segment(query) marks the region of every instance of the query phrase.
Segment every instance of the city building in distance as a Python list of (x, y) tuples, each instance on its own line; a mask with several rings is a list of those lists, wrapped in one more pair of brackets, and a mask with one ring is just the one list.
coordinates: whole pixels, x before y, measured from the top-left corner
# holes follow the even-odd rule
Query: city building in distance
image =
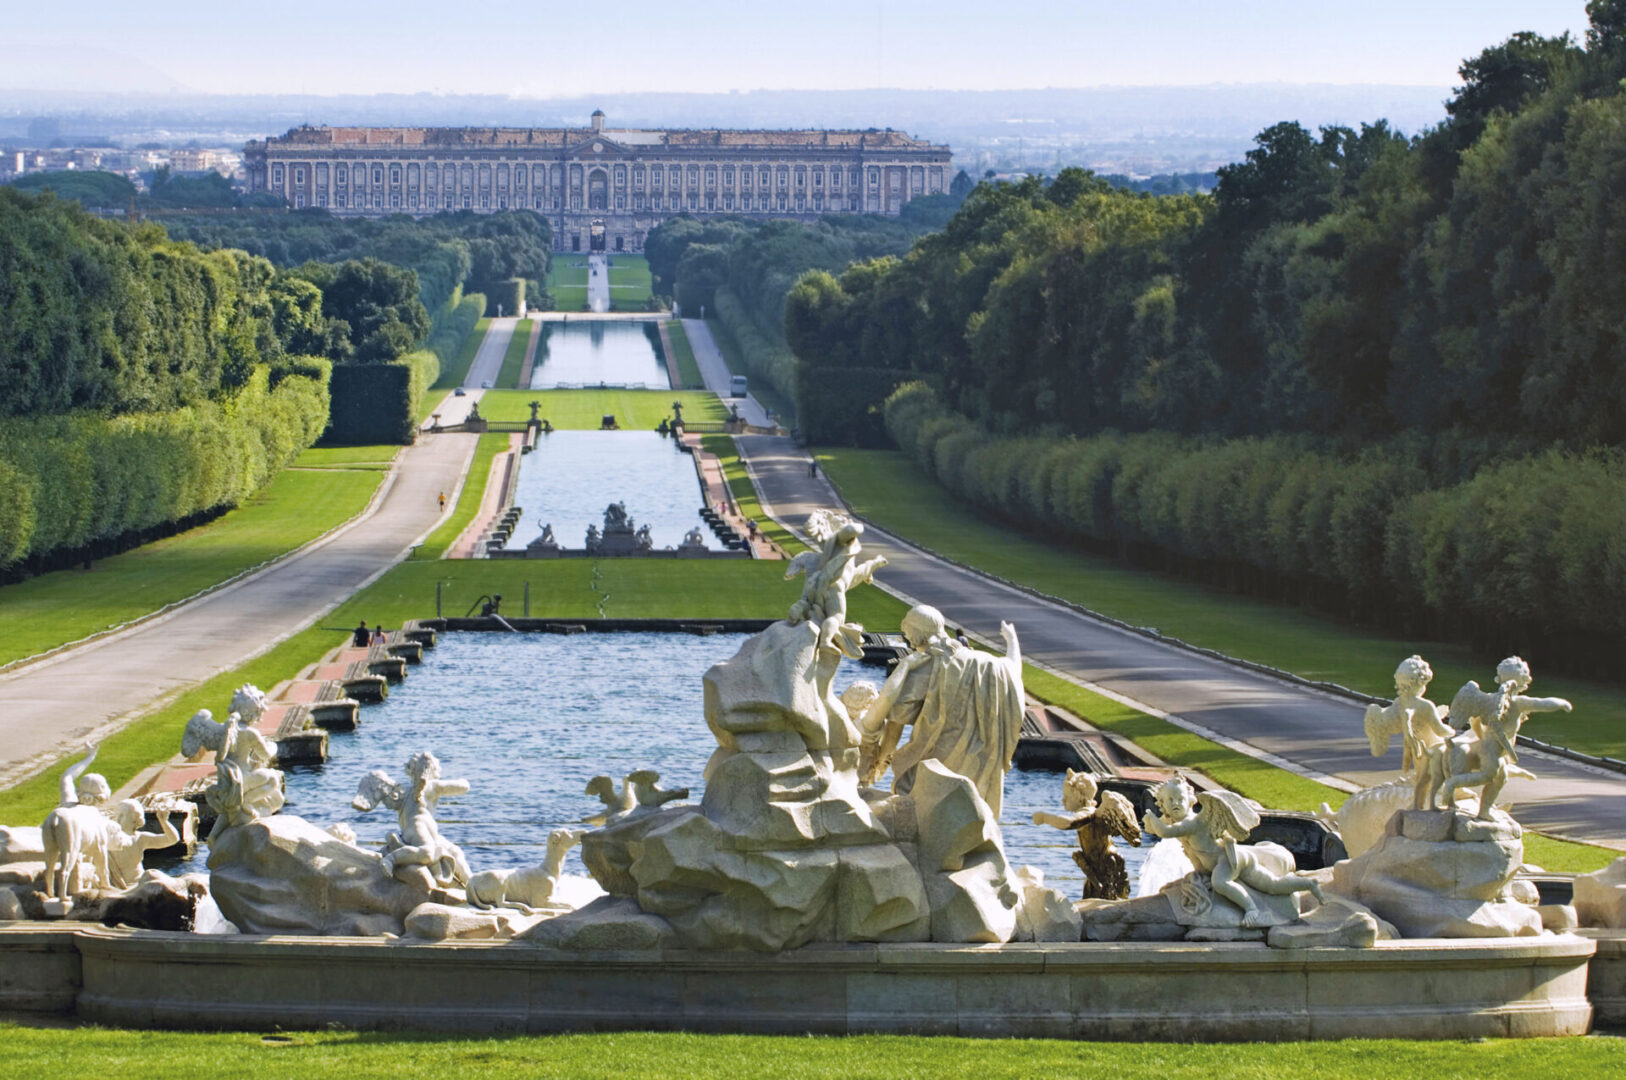
[(527, 208), (545, 215), (553, 225), (555, 251), (587, 251), (598, 224), (607, 250), (639, 251), (650, 229), (680, 212), (698, 216), (727, 214), (811, 220), (826, 214), (897, 214), (911, 198), (948, 191), (951, 149), (890, 130), (797, 131), (608, 129), (602, 111), (594, 111), (589, 128), (514, 128), (300, 127), (245, 147), (245, 162), (250, 191), (273, 191), (294, 207), (321, 207), (343, 216), (421, 215), (462, 208), (482, 212)]

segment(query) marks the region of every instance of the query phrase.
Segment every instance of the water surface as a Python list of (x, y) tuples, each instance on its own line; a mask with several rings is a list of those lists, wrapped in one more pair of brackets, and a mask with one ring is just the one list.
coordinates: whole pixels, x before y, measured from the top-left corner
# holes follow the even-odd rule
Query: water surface
[(536, 451), (522, 457), (513, 503), (524, 510), (520, 527), (510, 539), (508, 547), (523, 548), (539, 536), (545, 524), (552, 524), (557, 542), (568, 548), (583, 548), (588, 524), (602, 527), (607, 504), (620, 501), (637, 526), (649, 523), (655, 548), (677, 547), (691, 528), (700, 527), (708, 548), (720, 549), (720, 543), (698, 515), (704, 499), (692, 457), (674, 441), (653, 431), (559, 431), (539, 437)]
[(661, 352), (657, 323), (648, 320), (624, 321), (594, 319), (572, 322), (542, 321), (541, 336), (532, 370), (531, 389), (571, 388), (605, 385), (666, 389), (671, 386)]

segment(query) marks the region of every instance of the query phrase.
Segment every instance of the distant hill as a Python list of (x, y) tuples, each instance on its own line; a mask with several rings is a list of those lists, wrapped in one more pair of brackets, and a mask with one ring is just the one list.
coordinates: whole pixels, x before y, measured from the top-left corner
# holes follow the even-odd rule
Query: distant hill
[(136, 194), (135, 186), (125, 177), (113, 173), (98, 171), (64, 170), (60, 171), (27, 173), (11, 182), (11, 187), (34, 194), (49, 190), (64, 200), (78, 201), (84, 207), (111, 208), (127, 208)]

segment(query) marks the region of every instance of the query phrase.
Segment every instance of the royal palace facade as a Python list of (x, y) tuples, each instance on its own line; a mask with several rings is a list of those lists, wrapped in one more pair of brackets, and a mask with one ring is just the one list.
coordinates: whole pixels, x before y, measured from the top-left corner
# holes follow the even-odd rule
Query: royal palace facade
[(486, 212), (528, 208), (546, 216), (555, 230), (555, 251), (588, 250), (594, 225), (601, 225), (608, 250), (640, 251), (650, 229), (678, 213), (813, 220), (825, 214), (897, 214), (909, 199), (948, 191), (951, 149), (889, 130), (847, 131), (649, 130), (605, 128), (603, 112), (595, 112), (589, 128), (454, 128), (298, 127), (281, 136), (249, 143), (245, 153), (250, 189), (280, 194), (293, 207), (322, 207), (341, 216), (424, 215), (457, 208)]

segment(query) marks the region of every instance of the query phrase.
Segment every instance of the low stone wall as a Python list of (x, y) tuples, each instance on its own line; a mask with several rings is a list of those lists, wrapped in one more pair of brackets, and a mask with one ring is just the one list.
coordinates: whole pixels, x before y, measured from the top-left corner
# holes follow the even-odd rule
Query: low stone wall
[(1626, 1031), (1626, 929), (1582, 929), (1577, 933), (1596, 942), (1597, 952), (1590, 964), (1587, 992), (1594, 1008), (1594, 1023), (1601, 1030)]
[(98, 1023), (142, 1027), (271, 1029), (327, 1026), (472, 1032), (539, 1032), (628, 1029), (774, 1033), (924, 1033), (1000, 1037), (1192, 1040), (1291, 1040), (1378, 1036), (1424, 1038), (1580, 1035), (1588, 1030), (1587, 967), (1595, 943), (1577, 936), (1471, 941), (1396, 941), (1370, 949), (1273, 950), (1257, 944), (1020, 944), (999, 946), (871, 945), (811, 947), (777, 955), (621, 952), (578, 954), (509, 943), (406, 944), (380, 939), (219, 937), (18, 923), (0, 927), (0, 1009), (75, 1014)]

